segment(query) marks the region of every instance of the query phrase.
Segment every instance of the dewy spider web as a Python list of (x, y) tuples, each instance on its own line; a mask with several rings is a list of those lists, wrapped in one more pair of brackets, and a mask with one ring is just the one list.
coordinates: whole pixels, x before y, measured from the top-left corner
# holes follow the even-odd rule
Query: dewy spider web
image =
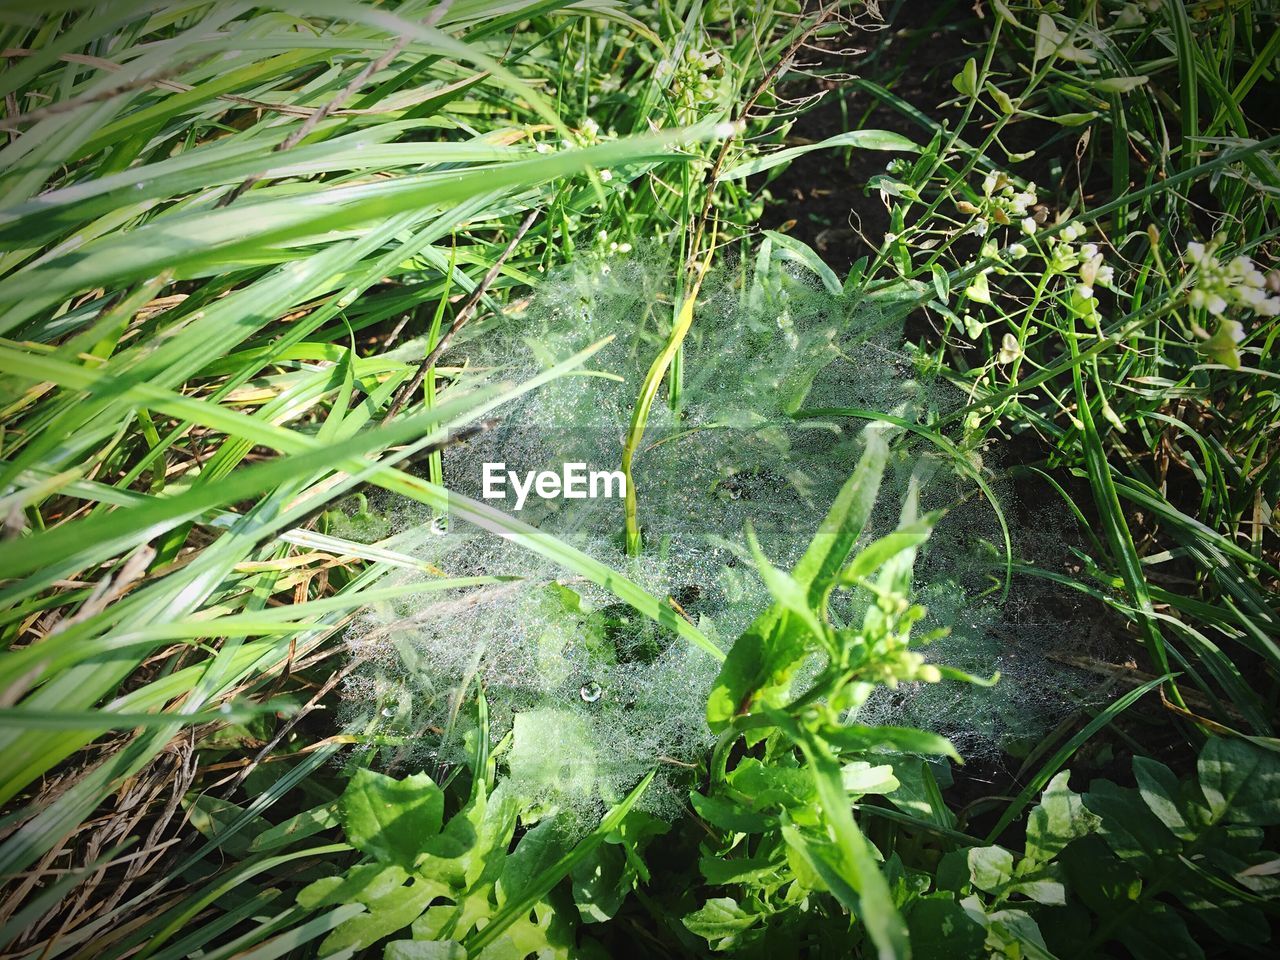
[[(748, 520), (775, 566), (794, 563), (859, 456), (861, 419), (795, 419), (797, 409), (856, 407), (924, 423), (961, 403), (959, 391), (924, 375), (883, 306), (835, 295), (776, 263), (709, 277), (685, 348), (682, 393), (677, 409), (656, 402), (634, 473), (646, 551), (637, 559), (622, 555), (622, 500), (528, 500), (519, 516), (622, 571), (658, 597), (668, 597), (724, 650), (769, 600), (743, 547)], [(409, 504), (383, 503), (399, 531), (392, 542), (451, 575), (511, 575), (523, 578), (417, 604), (405, 601), (374, 610), (350, 634), (351, 653), (363, 662), (346, 683), (346, 722), (358, 735), (401, 744), (397, 757), (458, 763), (476, 730), (468, 700), (481, 685), (489, 704), (492, 743), (515, 733), (504, 761), (511, 785), (532, 802), (592, 813), (623, 795), (657, 760), (667, 775), (646, 797), (651, 809), (679, 802), (687, 762), (711, 742), (702, 714), (717, 662), (605, 593), (509, 543), (457, 524), (446, 530)], [(616, 469), (639, 384), (670, 328), (672, 270), (657, 257), (578, 263), (547, 279), (527, 310), (477, 326), (448, 358), (491, 380), (520, 380), (609, 334), (617, 338), (591, 360), (594, 373), (565, 377), (502, 409), (498, 427), (444, 454), (445, 482), (460, 493), (480, 498), (486, 461), (521, 473), (578, 461), (599, 469)], [(990, 751), (1011, 732), (1034, 733), (1064, 704), (1060, 675), (1045, 659), (1043, 645), (1071, 633), (1070, 609), (1059, 603), (1051, 623), (1039, 624), (1023, 584), (1002, 604), (998, 588), (1004, 548), (993, 509), (958, 465), (922, 440), (902, 437), (866, 538), (893, 527), (908, 477), (926, 459), (932, 473), (921, 506), (950, 509), (918, 562), (918, 591), (933, 624), (953, 627), (931, 656), (983, 675), (999, 670), (1006, 678), (992, 691), (953, 684), (882, 692), (864, 710), (862, 720), (920, 725), (947, 732), (968, 754)], [(1012, 500), (989, 466), (983, 468), (1012, 519)]]

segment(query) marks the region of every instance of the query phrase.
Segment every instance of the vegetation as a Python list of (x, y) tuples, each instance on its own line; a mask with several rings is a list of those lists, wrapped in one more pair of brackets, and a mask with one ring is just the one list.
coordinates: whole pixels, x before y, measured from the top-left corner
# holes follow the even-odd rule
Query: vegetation
[[(1280, 167), (1274, 116), (1280, 9), (1270, 0), (992, 0), (988, 3), (476, 0), (292, 3), (59, 0), (0, 4), (4, 146), (0, 147), (0, 883), (0, 953), (15, 958), (525, 957), (529, 956), (1228, 957), (1265, 955), (1280, 902), (1280, 560), (1273, 513), (1280, 490)], [(1047, 618), (1078, 602), (1105, 639), (1022, 648), (1071, 674), (1045, 730), (1002, 731), (988, 755), (965, 756), (942, 731), (876, 720), (877, 697), (1020, 690), (991, 662), (949, 660), (927, 552), (973, 501), (995, 519), (966, 549), (982, 574), (970, 606), (1027, 596)], [(628, 676), (632, 731), (671, 720), (680, 755), (610, 741), (596, 728), (456, 670), (437, 714), (368, 680), (367, 717), (353, 722), (339, 695), (368, 667), (369, 615), (461, 631), (494, 596), (500, 629), (540, 617), (536, 665), (590, 707)], [(575, 407), (629, 478), (626, 501), (604, 501), (609, 532), (584, 541), (464, 496), (455, 457), (540, 396), (585, 383), (620, 390), (626, 404)], [(727, 551), (713, 574), (738, 606), (696, 608), (713, 579), (660, 533), (686, 501), (665, 503), (653, 463), (680, 477), (680, 442), (691, 433), (762, 451), (752, 471), (721, 469), (713, 493), (744, 523), (707, 530)], [(868, 350), (890, 343), (915, 400), (814, 388)], [(1023, 546), (1012, 495), (1049, 506), (1079, 538), (1048, 559)], [(597, 327), (583, 273), (659, 278)], [(485, 566), (474, 543), (432, 555), (421, 532), (446, 527), (504, 540), (523, 561)], [(805, 474), (822, 498), (778, 493), (801, 435), (833, 437)], [(523, 310), (555, 295), (573, 335), (540, 337)], [(708, 416), (706, 377), (718, 353), (740, 390)], [(708, 681), (663, 699), (653, 692), (696, 660)], [(935, 474), (965, 492), (939, 504)], [(731, 339), (710, 317), (746, 317)]]

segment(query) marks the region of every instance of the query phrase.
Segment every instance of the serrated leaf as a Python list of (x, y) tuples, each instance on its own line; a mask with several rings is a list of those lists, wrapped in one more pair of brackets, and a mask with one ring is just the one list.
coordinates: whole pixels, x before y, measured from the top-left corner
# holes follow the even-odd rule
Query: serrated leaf
[(444, 794), (426, 773), (421, 773), (398, 780), (362, 767), (353, 775), (339, 802), (340, 816), (347, 839), (357, 849), (383, 862), (412, 867), (427, 840), (440, 832), (443, 816)]

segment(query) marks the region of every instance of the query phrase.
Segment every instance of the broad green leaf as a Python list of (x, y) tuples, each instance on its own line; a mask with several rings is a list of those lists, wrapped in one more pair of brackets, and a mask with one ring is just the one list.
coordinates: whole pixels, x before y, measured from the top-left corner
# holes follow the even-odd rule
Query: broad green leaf
[(855, 798), (865, 795), (893, 793), (899, 789), (900, 783), (895, 774), (894, 766), (887, 764), (873, 765), (864, 761), (854, 761), (843, 765), (841, 769), (842, 779), (846, 792)]
[(339, 802), (340, 818), (348, 841), (359, 850), (383, 862), (412, 867), (427, 840), (440, 832), (444, 806), (444, 794), (425, 772), (399, 780), (361, 767), (352, 777)]
[(1172, 770), (1152, 758), (1139, 756), (1133, 758), (1133, 770), (1141, 798), (1147, 806), (1175, 836), (1184, 841), (1194, 840), (1199, 830), (1188, 821), (1182, 796), (1182, 784)]
[(1084, 797), (1085, 806), (1100, 819), (1097, 830), (1114, 852), (1124, 860), (1132, 861), (1139, 869), (1145, 871), (1155, 869), (1157, 864), (1165, 863), (1180, 854), (1182, 846), (1175, 836), (1142, 802), (1136, 790), (1123, 789), (1106, 780), (1093, 781)]
[(998, 893), (1013, 879), (1014, 859), (1011, 852), (998, 846), (970, 848), (967, 855), (971, 882), (975, 887), (989, 893)]
[(597, 791), (598, 768), (596, 738), (584, 719), (570, 710), (545, 707), (535, 710), (516, 713), (513, 726), (513, 742), (509, 763), (512, 786), (533, 792), (527, 799), (534, 799), (540, 794), (547, 793), (553, 796), (593, 796)]
[(736, 640), (724, 661), (708, 699), (707, 718), (712, 731), (721, 731), (737, 717), (760, 705), (781, 703), (791, 676), (808, 651), (805, 639), (809, 632), (785, 611), (771, 606)]
[(1028, 859), (1044, 862), (1050, 861), (1069, 843), (1096, 830), (1100, 819), (1085, 807), (1081, 796), (1071, 791), (1068, 785), (1069, 771), (1062, 771), (1053, 777), (1041, 796), (1040, 802), (1030, 811), (1027, 822), (1026, 855)]
[(720, 796), (705, 796), (696, 792), (690, 792), (690, 802), (697, 815), (709, 824), (721, 830), (734, 833), (763, 833), (771, 826), (771, 818), (753, 810), (732, 799)]
[(548, 892), (582, 862), (611, 834), (617, 830), (653, 780), (654, 772), (650, 771), (602, 820), (599, 826), (570, 850), (566, 851), (554, 862), (529, 879), (520, 894), (513, 897), (494, 914), (484, 928), (473, 933), (464, 942), (470, 952), (478, 953), (500, 938), (508, 928), (519, 921), (527, 923), (529, 913)]
[(1204, 746), (1197, 763), (1200, 785), (1215, 821), (1256, 826), (1272, 826), (1280, 824), (1280, 755), (1243, 740), (1212, 736)]
[(888, 798), (891, 804), (898, 809), (944, 828), (951, 829), (956, 825), (955, 815), (946, 804), (934, 774), (933, 765), (920, 756), (909, 755), (894, 758), (892, 768), (899, 783), (898, 789), (889, 793)]
[(961, 958), (982, 956), (987, 932), (957, 902), (947, 895), (930, 895), (914, 902), (906, 914), (913, 960), (957, 960)]
[(321, 955), (329, 955), (347, 950), (361, 950), (410, 925), (436, 898), (449, 893), (448, 888), (435, 881), (407, 874), (392, 866), (384, 872), (384, 883), (379, 885), (376, 892), (368, 891), (359, 899), (368, 909), (337, 926), (321, 944)]
[(627, 855), (619, 845), (604, 843), (572, 870), (572, 886), (573, 900), (584, 923), (603, 923), (614, 917), (631, 891), (635, 874), (628, 868)]
[(708, 900), (702, 907), (684, 917), (681, 922), (691, 932), (705, 939), (717, 950), (727, 949), (735, 943), (740, 934), (754, 926), (761, 920), (761, 916), (744, 911), (732, 898), (714, 898)]
[(500, 904), (511, 898), (522, 896), (528, 889), (532, 879), (554, 862), (562, 854), (565, 843), (565, 827), (555, 816), (541, 821), (522, 836), (511, 854), (505, 857), (498, 885)]

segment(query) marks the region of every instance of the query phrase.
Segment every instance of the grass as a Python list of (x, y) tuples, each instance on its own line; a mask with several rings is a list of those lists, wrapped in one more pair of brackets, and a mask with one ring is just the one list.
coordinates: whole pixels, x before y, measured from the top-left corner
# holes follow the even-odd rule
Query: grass
[[(1275, 918), (1274, 856), (1227, 831), (1275, 845), (1276, 812), (1250, 793), (1272, 783), (1280, 676), (1280, 561), (1273, 516), (1280, 481), (1279, 322), (1237, 299), (1190, 244), (1225, 264), (1247, 255), (1273, 288), (1280, 223), (1280, 139), (1269, 116), (1280, 38), (1272, 3), (1001, 2), (912, 13), (908, 4), (861, 4), (493, 1), (278, 4), (65, 1), (34, 10), (0, 4), (0, 132), (0, 801), (0, 949), (5, 957), (573, 956), (855, 951), (860, 955), (1072, 955), (1072, 923), (1088, 928), (1098, 950), (1154, 955), (1146, 923), (1191, 957), (1263, 949), (1253, 917)], [(940, 681), (917, 660), (911, 565), (933, 522), (904, 511), (901, 530), (854, 553), (856, 533), (814, 542), (823, 570), (760, 568), (775, 603), (736, 646), (646, 586), (642, 568), (603, 560), (448, 488), (440, 454), (546, 383), (587, 371), (603, 340), (534, 376), (493, 385), (465, 351), (554, 268), (637, 249), (672, 252), (672, 299), (636, 322), (657, 327), (624, 449), (628, 477), (660, 391), (678, 417), (707, 264), (786, 262), (850, 303), (890, 302), (908, 319), (916, 362), (964, 392), (964, 403), (923, 423), (886, 410), (788, 409), (796, 419), (867, 419), (923, 438), (977, 482), (1000, 516), (999, 578), (1007, 591), (1035, 578), (1111, 611), (1131, 690), (1073, 714), (1016, 777), (951, 782), (936, 735), (850, 722), (872, 685)], [(381, 773), (355, 790), (353, 734), (324, 719), (349, 668), (341, 636), (369, 606), (497, 582), (437, 569), (396, 544), (338, 535), (332, 521), (348, 498), (376, 487), (507, 539), (600, 588), (723, 663), (711, 714), (720, 742), (692, 765), (690, 809), (669, 823), (636, 809), (648, 778), (580, 838), (558, 836), (502, 784), (513, 744), (490, 741), (484, 689), (465, 704), (477, 723), (470, 762), (406, 800)], [(983, 451), (1027, 450), (1016, 485), (1056, 500), (1082, 531), (1069, 568), (1016, 558)], [(886, 227), (865, 233), (848, 274), (804, 238), (826, 212), (799, 204), (792, 225), (774, 222), (794, 177), (818, 182), (864, 157), (881, 158), (864, 191), (823, 201)], [(1117, 843), (1105, 787), (1058, 791), (1061, 770), (1128, 778), (1100, 755), (1135, 753), (1134, 850)], [(357, 823), (360, 804), (396, 810), (430, 839), (405, 862), (381, 854), (394, 820)], [(1122, 909), (1082, 879), (1085, 858), (1140, 890)], [(616, 531), (627, 555), (644, 555), (642, 477)], [(815, 687), (791, 697), (790, 678), (805, 655), (828, 662)], [(834, 620), (832, 590), (871, 604), (862, 626)], [(1199, 901), (1234, 919), (1241, 941), (1195, 915)], [(797, 139), (806, 117), (840, 114), (837, 130)], [(1163, 805), (1161, 762), (1190, 786)], [(1075, 832), (1048, 856), (1040, 823)], [(851, 32), (866, 54), (835, 55)]]

